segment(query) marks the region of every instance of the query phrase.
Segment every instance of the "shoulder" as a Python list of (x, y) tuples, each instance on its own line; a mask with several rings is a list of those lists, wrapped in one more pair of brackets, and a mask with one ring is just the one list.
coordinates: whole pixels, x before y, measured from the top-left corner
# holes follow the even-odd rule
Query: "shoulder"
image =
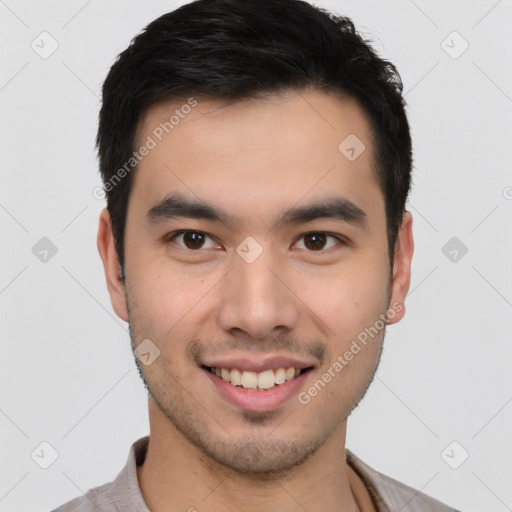
[(374, 501), (378, 506), (377, 510), (393, 512), (460, 512), (455, 509), (405, 484), (379, 472), (369, 466), (358, 458), (348, 450), (346, 450), (348, 463), (359, 475), (367, 487)]
[(83, 495), (71, 500), (55, 509), (51, 512), (126, 512), (130, 511), (143, 512), (149, 512), (142, 495), (138, 484), (137, 473), (137, 466), (143, 462), (147, 451), (149, 437), (146, 436), (139, 439), (132, 444), (125, 465), (118, 474), (114, 481), (92, 488)]
[(103, 512), (117, 512), (116, 506), (112, 498), (112, 491), (113, 481), (91, 489), (84, 494), (65, 503), (52, 511), (53, 512), (98, 512), (99, 509)]

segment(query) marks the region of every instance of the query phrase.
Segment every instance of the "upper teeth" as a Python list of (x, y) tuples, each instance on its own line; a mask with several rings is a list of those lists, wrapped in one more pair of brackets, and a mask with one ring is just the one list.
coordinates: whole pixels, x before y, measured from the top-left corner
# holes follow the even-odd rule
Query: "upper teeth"
[(237, 369), (218, 368), (212, 367), (210, 371), (225, 381), (230, 383), (236, 386), (240, 386), (246, 389), (254, 390), (258, 389), (265, 390), (281, 384), (292, 379), (300, 374), (301, 370), (293, 367), (287, 368), (280, 368), (274, 371), (270, 369), (261, 372), (245, 371), (241, 371)]

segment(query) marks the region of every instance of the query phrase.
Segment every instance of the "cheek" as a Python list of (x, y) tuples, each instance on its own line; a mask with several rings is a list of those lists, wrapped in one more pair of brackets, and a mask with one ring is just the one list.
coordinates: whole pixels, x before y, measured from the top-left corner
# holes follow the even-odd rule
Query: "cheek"
[(197, 315), (207, 303), (207, 298), (217, 280), (214, 275), (193, 276), (186, 270), (181, 271), (176, 269), (171, 270), (164, 264), (153, 262), (144, 266), (144, 272), (139, 271), (133, 278), (131, 285), (137, 308), (136, 317), (141, 320), (152, 336), (163, 344), (168, 345), (170, 341), (177, 341), (190, 338), (197, 327)]
[(363, 269), (348, 269), (320, 280), (315, 280), (314, 286), (309, 285), (309, 292), (304, 300), (321, 320), (329, 329), (327, 336), (333, 339), (333, 349), (344, 350), (346, 344), (356, 337), (367, 328), (374, 325), (380, 314), (385, 312), (387, 307), (388, 291), (387, 275), (384, 268), (379, 270), (366, 264)]
[(167, 385), (174, 389), (174, 379), (169, 378), (170, 372), (178, 380), (185, 378), (189, 362), (184, 357), (186, 342), (193, 337), (195, 328), (194, 313), (198, 298), (189, 283), (173, 274), (166, 275), (162, 272), (149, 271), (142, 273), (133, 280), (131, 288), (135, 306), (131, 312), (135, 336), (138, 342), (147, 338), (157, 345), (160, 352), (155, 362), (142, 368), (146, 378), (153, 390), (160, 389), (161, 398), (168, 392)]

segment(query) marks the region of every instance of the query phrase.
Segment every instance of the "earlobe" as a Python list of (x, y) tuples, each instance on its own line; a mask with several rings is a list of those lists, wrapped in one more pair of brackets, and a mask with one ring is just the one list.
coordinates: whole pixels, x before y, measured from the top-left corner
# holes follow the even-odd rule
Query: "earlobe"
[(119, 265), (119, 261), (114, 239), (110, 215), (106, 208), (100, 213), (97, 241), (97, 248), (103, 263), (108, 291), (110, 295), (112, 305), (114, 310), (119, 317), (128, 323), (128, 316), (125, 291), (124, 276)]
[(391, 289), (391, 298), (389, 307), (394, 310), (394, 316), (389, 318), (388, 324), (392, 324), (401, 320), (405, 314), (405, 300), (409, 290), (411, 274), (411, 266), (414, 249), (414, 245), (412, 227), (412, 215), (407, 210), (404, 214), (401, 226), (397, 236), (395, 247), (394, 262), (393, 267)]

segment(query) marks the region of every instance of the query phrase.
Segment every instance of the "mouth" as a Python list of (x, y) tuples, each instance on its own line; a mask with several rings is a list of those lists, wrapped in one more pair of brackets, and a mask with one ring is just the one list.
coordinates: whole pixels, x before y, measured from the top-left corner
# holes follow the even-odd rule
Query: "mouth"
[(290, 367), (283, 367), (275, 369), (267, 369), (259, 372), (253, 371), (242, 370), (235, 368), (222, 368), (202, 365), (202, 368), (212, 374), (218, 379), (223, 381), (233, 387), (248, 391), (259, 392), (267, 392), (272, 389), (283, 385), (298, 378), (302, 375), (311, 371), (313, 366), (304, 368)]

